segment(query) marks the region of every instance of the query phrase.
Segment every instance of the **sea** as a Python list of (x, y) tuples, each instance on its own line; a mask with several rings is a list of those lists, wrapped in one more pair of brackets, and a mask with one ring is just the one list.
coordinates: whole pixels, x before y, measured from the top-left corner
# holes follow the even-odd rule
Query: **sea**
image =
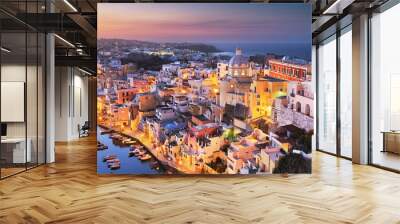
[(229, 55), (234, 53), (237, 47), (241, 48), (244, 55), (249, 56), (260, 54), (264, 55), (268, 53), (273, 53), (275, 54), (289, 56), (311, 61), (311, 53), (312, 47), (311, 43), (210, 43), (220, 50)]

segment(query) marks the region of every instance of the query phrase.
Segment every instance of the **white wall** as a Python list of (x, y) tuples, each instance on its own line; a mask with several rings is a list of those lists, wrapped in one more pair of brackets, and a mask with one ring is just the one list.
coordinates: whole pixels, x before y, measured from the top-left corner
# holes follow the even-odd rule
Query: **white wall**
[[(26, 68), (24, 63), (24, 65), (14, 64), (5, 64), (1, 66), (1, 81), (14, 81), (25, 82)], [(12, 123), (7, 123), (7, 137), (25, 137), (25, 123), (23, 122), (10, 122)], [(7, 110), (7, 108), (1, 108), (1, 110)]]
[[(27, 116), (25, 121), (21, 122), (6, 122), (7, 126), (7, 138), (25, 138), (26, 135), (29, 140), (30, 148), (31, 148), (32, 162), (37, 162), (36, 159), (39, 159), (38, 163), (44, 163), (44, 153), (45, 148), (44, 135), (45, 134), (44, 127), (45, 123), (44, 118), (44, 83), (42, 70), (41, 67), (28, 65), (26, 68), (25, 64), (11, 63), (13, 64), (2, 64), (1, 69), (1, 82), (24, 82), (26, 85), (26, 109), (24, 105), (21, 112), (26, 114)], [(8, 108), (0, 108), (8, 113), (14, 113)], [(3, 98), (8, 96), (2, 96)]]
[(79, 138), (78, 125), (83, 125), (85, 121), (88, 121), (88, 78), (84, 76), (80, 71), (75, 68), (69, 67), (56, 67), (55, 98), (55, 141), (68, 141)]

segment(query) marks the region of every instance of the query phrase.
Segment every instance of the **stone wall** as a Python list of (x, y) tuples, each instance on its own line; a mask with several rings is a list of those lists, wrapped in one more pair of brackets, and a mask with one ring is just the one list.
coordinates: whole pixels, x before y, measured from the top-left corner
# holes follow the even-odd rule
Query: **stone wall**
[(307, 131), (313, 130), (314, 125), (313, 122), (313, 118), (302, 113), (297, 112), (285, 107), (281, 105), (277, 107), (274, 107), (273, 112), (275, 116), (273, 116), (274, 118), (274, 122), (276, 122), (279, 126), (283, 126), (292, 124), (297, 127), (300, 128), (304, 129)]

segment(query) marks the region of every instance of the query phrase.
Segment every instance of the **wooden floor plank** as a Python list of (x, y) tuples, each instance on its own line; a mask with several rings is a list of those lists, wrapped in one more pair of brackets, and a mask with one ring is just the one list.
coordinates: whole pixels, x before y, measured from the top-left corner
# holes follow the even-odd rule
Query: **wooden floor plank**
[(110, 175), (102, 176), (96, 174), (96, 141), (94, 136), (65, 144), (56, 144), (56, 163), (42, 166), (0, 181), (0, 223), (180, 223), (400, 223), (400, 175), (368, 166), (353, 165), (350, 161), (336, 158), (319, 152), (313, 153), (313, 175), (291, 175), (287, 178), (280, 176), (237, 176), (209, 177), (155, 176)]

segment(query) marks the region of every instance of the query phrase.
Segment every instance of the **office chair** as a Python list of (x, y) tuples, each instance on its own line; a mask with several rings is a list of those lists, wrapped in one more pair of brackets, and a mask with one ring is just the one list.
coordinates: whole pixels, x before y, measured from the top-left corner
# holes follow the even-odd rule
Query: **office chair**
[(83, 127), (79, 127), (81, 125), (78, 125), (79, 132), (79, 138), (84, 137), (90, 136), (89, 135), (89, 130), (90, 128), (89, 121), (85, 121), (85, 123), (81, 126)]

